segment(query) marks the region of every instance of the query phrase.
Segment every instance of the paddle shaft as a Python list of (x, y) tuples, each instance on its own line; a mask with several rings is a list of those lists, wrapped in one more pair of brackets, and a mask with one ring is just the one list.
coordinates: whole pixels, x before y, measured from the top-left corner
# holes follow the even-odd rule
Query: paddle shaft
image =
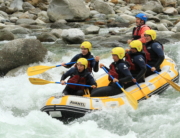
[[(29, 67), (27, 71), (28, 76), (32, 76), (35, 75), (40, 74), (52, 68), (59, 67), (63, 65), (57, 65), (55, 66), (39, 66)], [(66, 63), (65, 65), (73, 64), (77, 62), (69, 62), (71, 63)], [(86, 59), (88, 60), (92, 60), (95, 58), (89, 58), (91, 59)]]
[[(149, 65), (147, 64), (145, 65), (151, 69), (152, 67)], [(160, 75), (158, 71), (155, 70), (154, 72)]]
[[(112, 75), (110, 75), (108, 71), (107, 71), (105, 67), (102, 67), (105, 72), (112, 78), (110, 79), (114, 79)], [(117, 82), (116, 83), (122, 90), (122, 86)]]
[[(73, 85), (81, 86), (88, 87), (92, 87), (89, 85), (80, 84), (72, 83), (66, 83), (64, 84)], [(57, 84), (61, 84), (61, 82), (54, 82)]]
[[(64, 64), (67, 65), (77, 63), (75, 62), (71, 62), (69, 63)], [(95, 58), (91, 58), (86, 60), (90, 61), (88, 60), (93, 60)], [(54, 67), (59, 67), (63, 65), (61, 65), (57, 65)]]
[[(145, 95), (146, 98), (150, 98), (142, 91), (142, 89), (137, 81), (136, 83), (135, 81), (136, 84), (144, 95)], [(134, 79), (134, 78), (133, 77), (133, 79)]]

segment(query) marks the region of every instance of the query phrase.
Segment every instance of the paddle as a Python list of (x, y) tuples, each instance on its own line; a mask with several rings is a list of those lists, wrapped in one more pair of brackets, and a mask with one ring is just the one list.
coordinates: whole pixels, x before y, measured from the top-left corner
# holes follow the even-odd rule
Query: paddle
[[(138, 105), (138, 102), (137, 101), (130, 93), (126, 92), (118, 82), (115, 83), (118, 85), (118, 86), (124, 93), (129, 102), (134, 109), (137, 109)], [(105, 72), (113, 79), (114, 79), (112, 75), (110, 75), (108, 71), (107, 71), (105, 67), (102, 67)]]
[[(43, 85), (51, 83), (60, 84), (62, 83), (60, 82), (54, 82), (41, 79), (35, 78), (29, 78), (29, 80), (32, 84), (39, 85)], [(92, 87), (89, 85), (80, 84), (72, 83), (65, 83), (69, 85), (74, 85), (88, 87)]]
[[(52, 68), (59, 67), (63, 65), (49, 66), (45, 66), (39, 65), (41, 66), (37, 66), (29, 67), (27, 71), (28, 76), (32, 76), (35, 75), (40, 74)], [(77, 62), (69, 62), (71, 63), (66, 63), (65, 65), (73, 64)], [(92, 60), (95, 58), (90, 58), (92, 59), (86, 59), (88, 60)]]
[(143, 92), (143, 91), (138, 82), (135, 82), (136, 84), (139, 88), (141, 92), (145, 95), (146, 99), (150, 97), (149, 96)]
[[(180, 91), (180, 86), (175, 83), (172, 81), (166, 78), (159, 74), (160, 73), (155, 70), (154, 72), (156, 73), (168, 82), (172, 87), (178, 91)], [(149, 65), (147, 64), (145, 65), (151, 69), (152, 67)]]

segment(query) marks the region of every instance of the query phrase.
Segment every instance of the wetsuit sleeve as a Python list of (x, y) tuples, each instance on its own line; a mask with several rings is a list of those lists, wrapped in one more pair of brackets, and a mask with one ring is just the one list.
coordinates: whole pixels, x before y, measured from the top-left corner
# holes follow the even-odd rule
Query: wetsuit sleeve
[[(70, 62), (75, 62), (79, 59), (80, 55), (81, 54), (78, 54), (72, 58)], [(74, 64), (70, 64), (65, 66), (65, 68), (69, 68), (73, 66), (75, 63)], [(69, 62), (68, 61), (68, 63), (69, 63)]]
[(109, 67), (108, 69), (105, 65), (104, 67), (109, 73)]
[(94, 72), (98, 72), (99, 70), (99, 62), (96, 62), (94, 58), (91, 62), (92, 67)]
[(143, 43), (147, 43), (146, 42), (144, 35), (146, 30), (150, 30), (151, 29), (147, 26), (143, 27), (142, 28), (140, 31), (141, 37), (139, 40)]
[(165, 58), (164, 53), (162, 47), (159, 43), (153, 43), (152, 47), (153, 51), (157, 54), (159, 58), (158, 57), (157, 61), (154, 66), (156, 68), (160, 66), (164, 59)]
[(68, 77), (71, 76), (75, 69), (76, 68), (71, 68), (71, 69), (67, 71), (67, 72), (63, 74), (60, 80), (60, 81), (64, 80)]
[(87, 84), (90, 85), (96, 85), (97, 87), (97, 84), (94, 78), (89, 74), (88, 73), (87, 80)]
[(122, 63), (117, 66), (119, 71), (125, 75), (125, 77), (119, 79), (119, 82), (122, 83), (128, 82), (132, 80), (132, 74), (131, 74), (129, 69), (128, 68), (126, 64)]
[(144, 57), (140, 56), (136, 56), (133, 60), (136, 65), (139, 66), (140, 70), (135, 79), (138, 80), (146, 73), (146, 68), (147, 70), (145, 61)]

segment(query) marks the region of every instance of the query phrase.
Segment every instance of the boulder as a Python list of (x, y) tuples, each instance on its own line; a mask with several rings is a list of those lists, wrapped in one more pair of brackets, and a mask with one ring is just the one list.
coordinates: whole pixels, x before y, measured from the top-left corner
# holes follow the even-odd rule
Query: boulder
[(63, 30), (63, 31), (61, 35), (62, 38), (64, 42), (71, 44), (79, 44), (83, 42), (84, 40), (85, 35), (84, 34), (80, 29), (67, 29)]
[(55, 42), (57, 39), (53, 34), (46, 32), (44, 33), (43, 33), (37, 36), (37, 39), (41, 41), (42, 42)]
[(52, 0), (52, 1), (49, 6), (47, 12), (50, 19), (50, 20), (55, 22), (56, 21), (60, 19), (63, 19), (71, 21), (79, 21), (84, 20), (89, 17), (90, 13), (90, 12), (89, 8), (87, 8), (84, 2), (82, 1), (84, 0), (75, 0), (77, 1), (69, 0)]
[(163, 10), (163, 6), (159, 3), (156, 1), (149, 1), (147, 2), (146, 2), (142, 9), (143, 10), (145, 11), (148, 10), (152, 11), (156, 13), (161, 13)]
[(44, 58), (47, 52), (47, 49), (44, 48), (39, 40), (31, 39), (17, 39), (7, 43), (6, 43), (0, 52), (0, 73), (1, 76), (5, 75), (10, 70), (23, 65), (27, 65), (36, 62), (43, 61)]
[(108, 4), (104, 2), (99, 0), (95, 0), (94, 5), (94, 9), (97, 11), (101, 13), (108, 14), (114, 14), (115, 13), (112, 7)]
[(163, 11), (165, 14), (172, 15), (177, 15), (178, 13), (178, 11), (173, 7), (167, 7), (163, 9)]
[(13, 40), (14, 38), (14, 37), (13, 33), (9, 31), (4, 29), (5, 30), (1, 30), (0, 33), (0, 41), (9, 40)]
[(10, 8), (11, 8), (18, 11), (23, 11), (22, 4), (23, 6), (23, 0), (13, 0), (10, 6)]

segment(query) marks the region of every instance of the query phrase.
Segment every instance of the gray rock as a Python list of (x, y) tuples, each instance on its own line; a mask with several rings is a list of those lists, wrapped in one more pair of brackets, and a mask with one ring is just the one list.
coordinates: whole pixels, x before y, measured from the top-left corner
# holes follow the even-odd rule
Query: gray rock
[(174, 32), (168, 31), (156, 31), (157, 35), (157, 39), (162, 39), (167, 38), (165, 39), (170, 39), (173, 34), (176, 34)]
[(16, 23), (18, 19), (17, 17), (11, 17), (10, 20), (12, 23)]
[(171, 35), (172, 40), (173, 39), (175, 39), (179, 41), (180, 36), (180, 32), (178, 32)]
[(47, 12), (49, 17), (51, 21), (56, 21), (60, 19), (63, 19), (71, 21), (77, 21), (84, 20), (89, 17), (90, 13), (90, 12), (89, 8), (86, 7), (83, 1), (84, 0), (75, 0), (77, 1), (69, 0), (60, 0), (62, 1), (56, 0), (52, 0), (52, 1), (49, 6)]
[(177, 27), (176, 30), (178, 32), (180, 32), (180, 25), (175, 26)]
[(180, 6), (180, 0), (177, 0), (177, 5)]
[(50, 28), (54, 28), (63, 29), (68, 29), (72, 27), (70, 27), (64, 23), (58, 22), (54, 22), (56, 23), (52, 23), (50, 26)]
[(37, 39), (42, 42), (55, 42), (57, 39), (53, 34), (45, 32), (46, 33), (41, 33), (41, 34), (37, 36)]
[(31, 19), (18, 19), (16, 23), (16, 25), (22, 24), (31, 25), (36, 25), (36, 21)]
[(67, 29), (63, 30), (63, 31), (61, 35), (62, 38), (64, 42), (71, 44), (79, 44), (83, 42), (85, 37), (84, 33), (79, 29)]
[(24, 28), (17, 28), (11, 31), (13, 34), (28, 34), (32, 31), (31, 30)]
[(128, 21), (128, 23), (135, 23), (135, 19), (136, 20), (134, 16), (129, 15), (125, 14), (121, 14), (120, 17), (123, 18), (123, 19)]
[(146, 2), (144, 6), (143, 5), (142, 10), (147, 11), (145, 10), (150, 10), (156, 13), (161, 13), (163, 10), (163, 6), (159, 3), (155, 1), (150, 1)]
[(85, 29), (85, 34), (98, 34), (100, 27), (96, 26), (89, 26), (89, 27)]
[(0, 52), (0, 74), (1, 76), (6, 74), (10, 70), (23, 65), (27, 65), (31, 63), (42, 61), (43, 61), (44, 58), (47, 52), (47, 48), (46, 50), (41, 44), (39, 40), (31, 39), (16, 39), (4, 45), (4, 46)]
[(13, 0), (10, 6), (10, 8), (15, 9), (17, 9), (17, 11), (23, 11), (22, 4), (23, 6), (23, 0)]
[(38, 13), (38, 19), (42, 20), (43, 22), (47, 23), (51, 22), (49, 20), (49, 18), (46, 11), (42, 11)]
[(51, 32), (52, 34), (58, 38), (61, 38), (62, 30), (63, 29), (53, 29)]
[(108, 4), (104, 2), (99, 0), (95, 0), (94, 5), (94, 9), (97, 11), (101, 13), (108, 14), (114, 14), (115, 13), (112, 7)]
[(163, 9), (163, 11), (165, 14), (172, 15), (177, 15), (178, 13), (178, 11), (173, 7), (167, 7)]
[(22, 6), (25, 12), (31, 9), (35, 9), (35, 7), (28, 2), (24, 2)]
[(8, 14), (2, 11), (0, 11), (0, 17), (4, 19), (9, 20), (9, 18)]
[(13, 40), (14, 38), (13, 32), (12, 34), (10, 31), (6, 30), (1, 30), (0, 33), (0, 41), (9, 40)]
[(179, 5), (176, 9), (178, 12), (179, 14), (180, 12), (180, 7)]
[(171, 27), (169, 26), (174, 26), (174, 25), (171, 21), (164, 19), (163, 18), (160, 22), (164, 24), (166, 24), (166, 26)]
[(158, 31), (170, 31), (163, 25), (165, 24), (160, 23), (162, 24), (157, 24), (157, 27)]

